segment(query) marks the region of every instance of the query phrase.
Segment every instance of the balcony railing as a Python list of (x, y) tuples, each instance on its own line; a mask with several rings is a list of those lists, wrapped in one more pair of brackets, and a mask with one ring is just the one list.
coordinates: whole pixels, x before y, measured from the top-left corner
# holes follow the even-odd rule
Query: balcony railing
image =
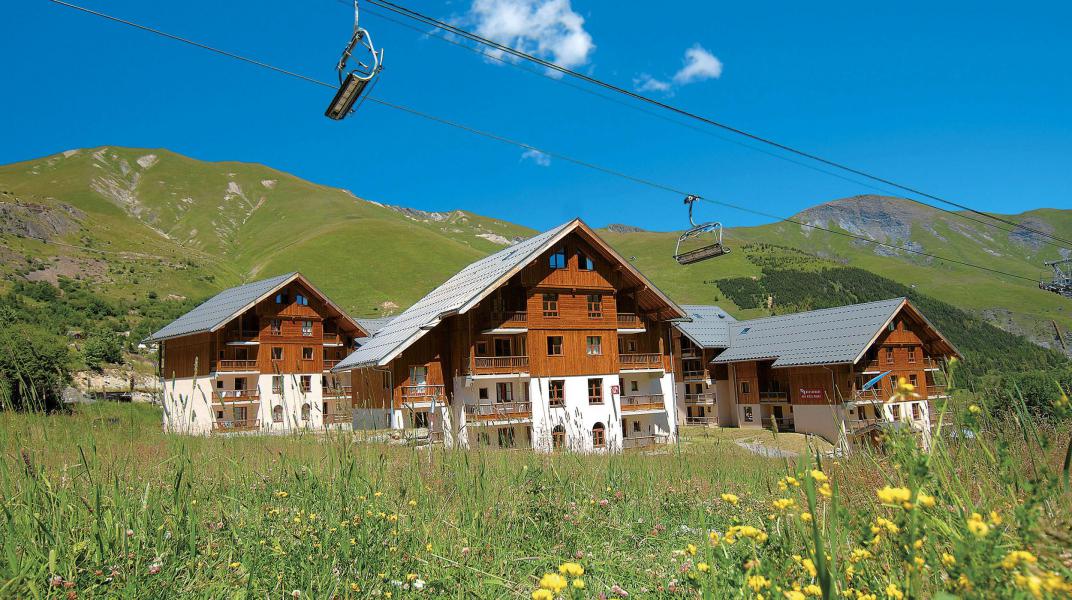
[(329, 371), (339, 364), (341, 361), (341, 359), (323, 359), (323, 371)]
[(780, 391), (760, 391), (759, 394), (761, 402), (788, 402), (788, 393)]
[(926, 385), (927, 398), (930, 399), (943, 397), (948, 395), (948, 387), (944, 384), (933, 382), (927, 382)]
[(323, 424), (347, 424), (352, 422), (352, 416), (347, 412), (334, 412), (323, 415)]
[(645, 410), (660, 409), (664, 409), (663, 394), (648, 394), (646, 395), (636, 395), (622, 396), (620, 399), (621, 408), (622, 412)]
[(323, 398), (350, 398), (352, 394), (352, 386), (330, 386), (323, 389)]
[(686, 416), (686, 425), (717, 425), (718, 421), (717, 416), (705, 416), (701, 417), (695, 416)]
[(637, 329), (645, 328), (643, 322), (637, 314), (629, 313), (617, 313), (617, 323), (620, 328)]
[(516, 370), (528, 369), (529, 363), (529, 356), (498, 356), (494, 357), (473, 357), (473, 365), (475, 369)]
[(233, 419), (219, 419), (213, 421), (212, 426), (213, 432), (248, 431), (260, 429), (260, 422), (256, 419), (237, 420)]
[(683, 359), (698, 359), (702, 358), (702, 350), (698, 348), (691, 347), (682, 349), (681, 355)]
[(620, 363), (622, 367), (627, 369), (644, 368), (662, 368), (662, 355), (658, 353), (639, 353), (637, 354), (620, 354)]
[(213, 393), (218, 402), (234, 403), (237, 402), (259, 402), (259, 390), (255, 389), (244, 389), (242, 390), (215, 390)]
[(257, 341), (259, 336), (259, 331), (253, 330), (231, 330), (224, 333), (223, 338), (227, 344), (236, 343), (245, 343)]
[(341, 335), (337, 332), (329, 332), (325, 331), (323, 334), (323, 344), (342, 344), (342, 339)]
[(684, 402), (688, 405), (711, 405), (715, 403), (714, 395), (710, 393), (686, 393), (684, 396)]
[(226, 359), (215, 362), (215, 372), (230, 372), (257, 371), (258, 360), (234, 360)]
[(683, 370), (682, 375), (684, 380), (704, 380), (708, 379), (708, 375), (706, 370)]
[(444, 385), (432, 385), (426, 384), (424, 385), (416, 385), (402, 386), (402, 397), (405, 399), (423, 401), (429, 401), (433, 398), (442, 398), (444, 395)]
[(492, 317), (491, 317), (495, 324), (523, 324), (527, 323), (527, 311), (500, 311), (492, 313)]
[[(926, 370), (938, 370), (942, 368), (942, 362), (937, 359), (929, 357), (917, 357), (915, 361), (910, 361), (906, 363), (897, 363), (900, 364), (907, 364), (909, 368), (922, 368)], [(887, 362), (884, 357), (879, 359), (874, 359), (863, 365), (863, 372), (880, 372), (893, 369), (896, 364)]]
[(659, 435), (650, 435), (646, 436), (635, 436), (623, 437), (622, 444), (623, 449), (631, 449), (654, 446), (667, 443), (669, 436)]
[(526, 402), (516, 401), (514, 402), (501, 402), (474, 404), (465, 404), (465, 410), (467, 417), (477, 420), (530, 419), (532, 415), (531, 402)]

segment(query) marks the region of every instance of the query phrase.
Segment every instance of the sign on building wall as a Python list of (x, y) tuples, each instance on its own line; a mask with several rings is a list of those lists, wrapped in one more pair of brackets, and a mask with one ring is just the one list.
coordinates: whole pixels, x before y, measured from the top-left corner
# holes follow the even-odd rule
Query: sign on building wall
[(821, 388), (802, 388), (799, 389), (799, 399), (804, 402), (815, 401), (819, 402), (823, 401), (825, 397), (825, 391)]

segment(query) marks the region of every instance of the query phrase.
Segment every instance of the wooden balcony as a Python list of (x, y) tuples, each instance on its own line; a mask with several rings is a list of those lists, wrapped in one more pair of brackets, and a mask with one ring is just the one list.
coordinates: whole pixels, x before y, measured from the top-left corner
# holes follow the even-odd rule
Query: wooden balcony
[(352, 395), (352, 386), (330, 386), (323, 389), (323, 397), (326, 399), (349, 399)]
[(226, 332), (222, 336), (225, 344), (230, 345), (245, 345), (258, 342), (259, 336), (259, 331), (241, 330), (231, 330)]
[(218, 360), (214, 365), (213, 371), (222, 373), (227, 372), (254, 372), (258, 371), (258, 361), (254, 359), (252, 360)]
[(531, 402), (492, 402), (494, 403), (466, 404), (465, 409), (467, 418), (479, 421), (518, 420), (528, 420), (532, 418)]
[(323, 359), (323, 371), (329, 371), (339, 364), (341, 361), (341, 359)]
[(213, 394), (215, 399), (215, 404), (228, 404), (244, 403), (246, 404), (259, 402), (259, 390), (255, 389), (245, 389), (243, 390), (214, 390)]
[(686, 425), (694, 425), (701, 426), (716, 425), (718, 424), (718, 420), (716, 416), (705, 416), (701, 417), (693, 416), (686, 416)]
[(648, 394), (646, 395), (637, 395), (621, 396), (620, 400), (621, 410), (623, 413), (628, 412), (654, 410), (663, 410), (665, 407), (662, 394)]
[(260, 421), (256, 419), (246, 419), (242, 420), (228, 419), (219, 419), (212, 422), (212, 431), (215, 433), (221, 433), (245, 431), (254, 431), (260, 429)]
[(865, 364), (861, 365), (861, 372), (868, 373), (879, 373), (896, 368), (901, 369), (905, 369), (920, 368), (929, 371), (934, 371), (941, 370), (943, 365), (941, 360), (936, 359), (929, 357), (919, 357), (915, 361), (903, 363), (899, 362), (895, 365), (887, 362), (885, 358), (872, 360)]
[(474, 374), (498, 374), (521, 373), (528, 372), (529, 366), (529, 356), (497, 356), (495, 357), (473, 357), (472, 362), (472, 370)]
[(688, 393), (684, 395), (684, 403), (687, 405), (715, 405), (715, 398), (713, 393)]
[(323, 416), (323, 422), (325, 425), (338, 424), (348, 424), (352, 422), (352, 415), (348, 412), (331, 412)]
[(662, 355), (658, 353), (639, 353), (637, 354), (619, 354), (620, 365), (622, 369), (663, 369)]
[(635, 436), (623, 437), (622, 444), (623, 449), (632, 449), (650, 447), (666, 444), (668, 440), (668, 436), (660, 435), (649, 435), (645, 436)]
[(325, 331), (322, 337), (323, 339), (322, 343), (326, 345), (343, 345), (344, 341), (342, 335), (338, 332), (329, 332)]
[(492, 313), (491, 318), (493, 326), (517, 326), (524, 327), (527, 323), (527, 311), (502, 311)]
[(788, 392), (776, 391), (759, 391), (760, 402), (789, 402)]
[(707, 369), (703, 369), (699, 370), (682, 370), (682, 377), (684, 381), (705, 381), (709, 379), (709, 375)]
[(646, 329), (643, 320), (636, 314), (630, 313), (617, 313), (617, 326), (621, 329)]
[(703, 352), (701, 349), (693, 347), (682, 349), (681, 355), (682, 359), (703, 359)]
[(416, 385), (402, 386), (401, 391), (403, 399), (413, 402), (429, 402), (433, 399), (443, 399), (445, 394), (444, 385), (434, 385), (427, 384), (423, 385)]

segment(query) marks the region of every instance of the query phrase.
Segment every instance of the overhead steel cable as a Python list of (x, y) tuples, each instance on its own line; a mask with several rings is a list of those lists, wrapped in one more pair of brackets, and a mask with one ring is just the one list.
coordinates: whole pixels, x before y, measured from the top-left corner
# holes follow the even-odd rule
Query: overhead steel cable
[[(365, 0), (369, 3), (426, 24), (552, 70), (677, 114), (804, 158), (913, 194), (969, 212), (1043, 237), (1059, 241), (1066, 245), (1072, 245), (1072, 241), (1008, 219), (978, 210), (967, 205), (943, 198), (865, 171), (777, 141), (701, 115), (568, 68), (539, 57), (503, 44), (387, 0)], [(939, 208), (912, 198), (905, 199), (934, 208)]]
[[(673, 193), (680, 196), (690, 195), (685, 191), (650, 179), (635, 176), (594, 163), (542, 148), (426, 113), (406, 106), (367, 96), (368, 101), (450, 127), (524, 149), (534, 151), (593, 170), (656, 189)], [(56, 4), (70, 8), (173, 40), (326, 88), (337, 89), (337, 85), (224, 50), (177, 35), (60, 0), (48, 0)], [(703, 198), (708, 202), (821, 231), (855, 239), (860, 241), (985, 271), (1013, 278), (1037, 282), (1032, 278), (964, 261), (875, 240), (862, 236), (767, 213), (731, 203)]]

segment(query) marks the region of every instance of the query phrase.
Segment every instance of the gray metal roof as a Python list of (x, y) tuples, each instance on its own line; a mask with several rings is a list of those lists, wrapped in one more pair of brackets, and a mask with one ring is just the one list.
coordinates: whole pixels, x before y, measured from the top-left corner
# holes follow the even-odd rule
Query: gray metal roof
[(224, 290), (151, 335), (148, 340), (154, 341), (199, 333), (210, 332), (225, 324), (246, 308), (266, 295), (300, 275), (296, 271), (282, 275), (250, 283)]
[(887, 300), (737, 322), (729, 325), (729, 348), (711, 362), (718, 363), (773, 359), (773, 367), (853, 363), (867, 348), (885, 325), (890, 321), (905, 302), (905, 297)]
[(357, 318), (356, 321), (368, 334), (368, 338), (372, 336), (382, 329), (396, 317), (391, 316), (390, 317), (368, 318)]
[(729, 326), (737, 321), (720, 307), (713, 305), (681, 305), (691, 320), (674, 323), (676, 327), (693, 342), (703, 348), (729, 348)]
[(462, 309), (468, 304), (477, 300), (486, 291), (495, 287), (500, 280), (513, 274), (514, 270), (526, 264), (540, 253), (560, 234), (571, 228), (575, 220), (534, 236), (473, 263), (463, 269), (391, 321), (365, 343), (337, 365), (333, 370), (337, 371), (386, 364), (425, 332), (430, 330), (445, 317)]

